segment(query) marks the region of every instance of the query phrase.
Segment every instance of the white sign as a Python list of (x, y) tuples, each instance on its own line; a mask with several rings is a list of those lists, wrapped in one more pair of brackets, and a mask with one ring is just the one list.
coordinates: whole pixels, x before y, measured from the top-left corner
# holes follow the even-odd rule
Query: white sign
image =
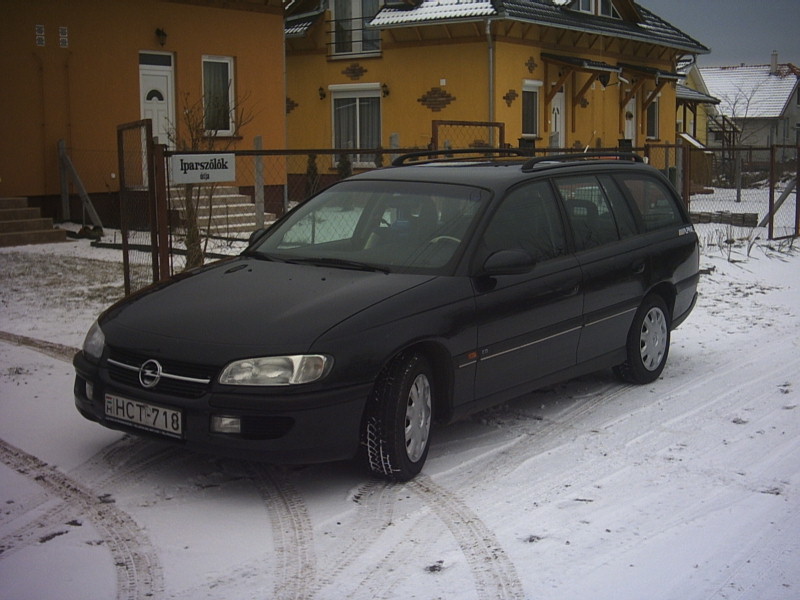
[(235, 154), (179, 154), (170, 156), (170, 182), (174, 184), (224, 182), (235, 181)]

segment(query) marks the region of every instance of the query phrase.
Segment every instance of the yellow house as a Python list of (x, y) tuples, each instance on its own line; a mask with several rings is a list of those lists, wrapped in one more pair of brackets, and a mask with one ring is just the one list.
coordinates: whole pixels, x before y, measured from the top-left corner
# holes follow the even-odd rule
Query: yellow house
[(267, 149), (286, 146), (284, 69), (283, 12), (280, 0), (4, 0), (0, 12), (0, 68), (4, 83), (0, 98), (0, 196), (28, 196), (58, 219), (60, 185), (57, 145), (62, 139), (85, 187), (112, 225), (117, 193), (117, 125), (152, 117), (154, 132), (162, 144), (188, 139), (186, 110), (200, 112), (204, 121), (203, 146), (252, 147), (254, 135), (262, 135)]
[(677, 99), (677, 124), (679, 133), (685, 133), (704, 146), (708, 146), (708, 125), (710, 116), (717, 113), (716, 107), (721, 101), (710, 95), (703, 79), (701, 72), (694, 64), (680, 70), (685, 78), (683, 83), (678, 84), (676, 95)]
[[(296, 0), (286, 5), (288, 141), (293, 148), (401, 148), (495, 144), (588, 149), (615, 147), (624, 139), (636, 148), (648, 142), (675, 143), (677, 64), (680, 59), (706, 53), (710, 50), (642, 6), (629, 0), (390, 0), (381, 5), (375, 0), (308, 0)], [(368, 166), (373, 158), (356, 155), (355, 162)]]

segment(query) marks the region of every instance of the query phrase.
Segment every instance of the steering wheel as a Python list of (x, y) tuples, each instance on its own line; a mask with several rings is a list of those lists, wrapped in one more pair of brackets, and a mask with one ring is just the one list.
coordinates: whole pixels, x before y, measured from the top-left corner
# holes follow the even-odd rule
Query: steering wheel
[(441, 235), (435, 237), (431, 239), (429, 243), (434, 244), (444, 241), (460, 244), (461, 240), (455, 237), (446, 235)]

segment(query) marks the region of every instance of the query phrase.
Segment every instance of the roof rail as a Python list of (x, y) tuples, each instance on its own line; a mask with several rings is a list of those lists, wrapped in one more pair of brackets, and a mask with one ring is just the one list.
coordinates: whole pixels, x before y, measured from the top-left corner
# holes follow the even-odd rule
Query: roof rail
[(415, 161), (421, 158), (428, 158), (432, 159), (437, 156), (444, 156), (445, 159), (455, 155), (478, 154), (496, 154), (508, 156), (530, 156), (530, 151), (525, 149), (515, 148), (505, 148), (477, 147), (479, 148), (427, 150), (404, 154), (396, 158), (391, 162), (392, 166), (403, 166), (410, 162)]
[(544, 156), (536, 157), (529, 160), (523, 165), (522, 170), (527, 171), (532, 170), (537, 164), (555, 162), (577, 161), (590, 159), (625, 160), (629, 160), (634, 162), (643, 163), (644, 159), (638, 154), (631, 152), (612, 152), (585, 152)]

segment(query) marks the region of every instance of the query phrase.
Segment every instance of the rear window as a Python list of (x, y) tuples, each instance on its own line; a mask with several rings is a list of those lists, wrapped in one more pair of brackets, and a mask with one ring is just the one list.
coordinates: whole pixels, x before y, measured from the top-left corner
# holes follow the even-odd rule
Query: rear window
[(624, 189), (629, 193), (635, 207), (638, 211), (646, 231), (652, 231), (667, 227), (676, 226), (684, 224), (684, 219), (673, 195), (663, 183), (653, 178), (637, 174), (624, 174), (616, 177)]

